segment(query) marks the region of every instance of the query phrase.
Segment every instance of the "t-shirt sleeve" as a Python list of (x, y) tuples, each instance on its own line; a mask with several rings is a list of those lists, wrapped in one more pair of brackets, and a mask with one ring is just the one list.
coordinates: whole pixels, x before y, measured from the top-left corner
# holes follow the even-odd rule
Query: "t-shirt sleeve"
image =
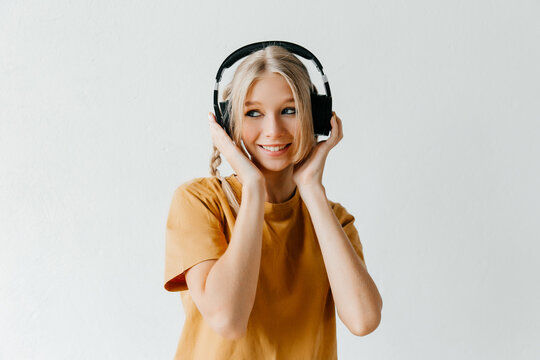
[(227, 247), (227, 242), (225, 238), (218, 208), (204, 193), (191, 186), (184, 184), (177, 188), (173, 196), (167, 220), (166, 229), (165, 268), (165, 279), (164, 288), (169, 291), (180, 291), (187, 290), (187, 285), (185, 279), (185, 271), (191, 267), (203, 261), (211, 259), (218, 259), (225, 251)]
[(354, 224), (355, 220), (354, 216), (349, 213), (341, 204), (335, 203), (334, 207), (334, 211), (341, 224), (343, 229), (350, 241), (354, 249), (361, 260), (366, 267), (366, 265), (364, 257), (362, 243), (361, 245), (359, 234)]

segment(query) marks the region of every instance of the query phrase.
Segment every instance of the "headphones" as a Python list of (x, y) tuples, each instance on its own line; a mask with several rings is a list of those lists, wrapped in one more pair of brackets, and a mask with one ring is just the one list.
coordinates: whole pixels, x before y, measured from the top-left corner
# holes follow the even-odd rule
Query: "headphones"
[(332, 105), (332, 99), (328, 80), (319, 61), (310, 51), (299, 45), (290, 42), (280, 41), (263, 41), (249, 44), (238, 49), (231, 54), (224, 60), (219, 69), (216, 76), (216, 81), (214, 89), (213, 100), (217, 123), (223, 127), (229, 136), (233, 137), (230, 132), (230, 105), (229, 100), (218, 103), (218, 92), (223, 70), (230, 67), (239, 60), (254, 52), (273, 45), (283, 47), (292, 53), (300, 56), (308, 60), (312, 60), (322, 76), (325, 88), (326, 95), (319, 95), (312, 89), (310, 93), (314, 132), (317, 135), (328, 135), (331, 129)]

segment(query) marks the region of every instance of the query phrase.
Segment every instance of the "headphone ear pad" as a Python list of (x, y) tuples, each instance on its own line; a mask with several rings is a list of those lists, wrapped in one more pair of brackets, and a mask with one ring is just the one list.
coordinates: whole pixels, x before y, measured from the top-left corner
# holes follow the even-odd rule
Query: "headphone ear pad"
[(232, 136), (230, 132), (230, 118), (231, 120), (230, 111), (230, 104), (229, 100), (223, 102), (219, 102), (219, 104), (221, 111), (221, 116), (217, 116), (217, 121), (220, 126), (226, 131), (228, 135), (232, 138)]
[(324, 95), (320, 95), (313, 92), (311, 94), (312, 115), (313, 119), (314, 133), (317, 135), (329, 135), (331, 129), (332, 105), (332, 98), (328, 96)]

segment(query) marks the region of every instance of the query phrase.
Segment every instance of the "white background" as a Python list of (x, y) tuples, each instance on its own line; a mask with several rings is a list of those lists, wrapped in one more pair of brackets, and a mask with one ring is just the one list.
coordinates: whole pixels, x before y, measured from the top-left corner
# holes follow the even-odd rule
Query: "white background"
[[(355, 216), (369, 270), (384, 298), (383, 319), (379, 329), (365, 337), (354, 337), (339, 323), (338, 342), (339, 359), (540, 359), (539, 265), (540, 171), (540, 4), (536, 1), (274, 1), (270, 2), (124, 1), (0, 1), (0, 359), (172, 359), (184, 320), (179, 293), (167, 293), (163, 288), (165, 222), (174, 188), (193, 177), (207, 176), (211, 145), (207, 122), (216, 71), (227, 54), (248, 43), (264, 40), (288, 40), (307, 47), (321, 60), (333, 91), (334, 109), (344, 123), (344, 139), (329, 155), (324, 181), (329, 199), (342, 203)], [(221, 173), (230, 174), (230, 168), (222, 165)]]

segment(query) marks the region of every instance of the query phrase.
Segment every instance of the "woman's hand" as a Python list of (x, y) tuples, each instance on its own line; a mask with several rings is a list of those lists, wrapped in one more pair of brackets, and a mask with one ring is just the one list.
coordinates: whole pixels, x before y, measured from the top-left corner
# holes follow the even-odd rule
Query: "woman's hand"
[(330, 136), (325, 140), (318, 142), (306, 159), (294, 166), (293, 175), (293, 179), (299, 189), (310, 185), (322, 186), (322, 178), (325, 162), (329, 152), (343, 137), (342, 126), (341, 120), (334, 111), (331, 120), (331, 127), (332, 125)]
[(246, 184), (254, 184), (259, 185), (265, 183), (265, 178), (261, 172), (232, 140), (230, 136), (226, 132), (217, 122), (214, 115), (211, 111), (209, 114), (209, 125), (213, 143), (224, 156), (240, 179), (243, 186)]

